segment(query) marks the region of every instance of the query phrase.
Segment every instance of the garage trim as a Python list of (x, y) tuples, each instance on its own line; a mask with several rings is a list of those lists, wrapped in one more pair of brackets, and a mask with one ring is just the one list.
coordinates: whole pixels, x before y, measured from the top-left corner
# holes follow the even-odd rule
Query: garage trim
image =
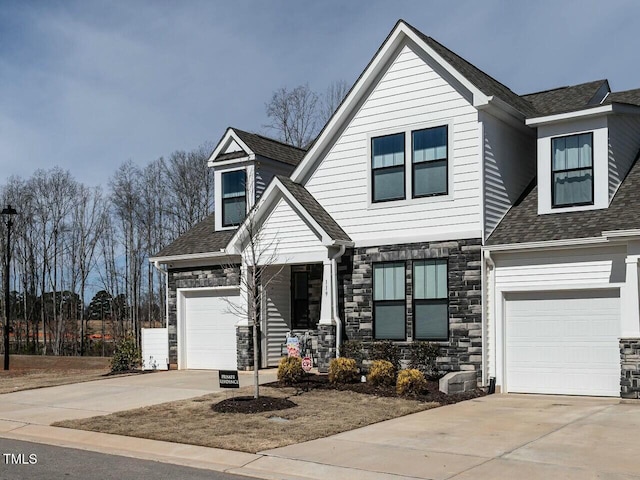
[[(224, 293), (225, 292), (235, 292), (240, 293), (240, 288), (238, 285), (235, 286), (202, 287), (198, 288), (179, 288), (176, 290), (177, 310), (177, 351), (178, 369), (183, 369), (187, 367), (186, 362), (186, 328), (185, 324), (186, 314), (185, 310), (186, 304), (186, 299), (190, 293), (197, 292), (197, 293), (214, 292)], [(242, 318), (237, 321), (242, 322)]]

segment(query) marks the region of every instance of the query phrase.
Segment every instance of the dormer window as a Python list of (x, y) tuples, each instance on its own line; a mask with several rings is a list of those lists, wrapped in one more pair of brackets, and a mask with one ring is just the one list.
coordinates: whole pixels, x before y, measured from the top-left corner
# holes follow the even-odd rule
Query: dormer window
[(238, 226), (242, 222), (246, 215), (246, 171), (243, 169), (234, 171), (228, 172), (222, 174), (222, 227)]
[(588, 133), (552, 138), (552, 204), (553, 208), (585, 205), (593, 205), (594, 201), (593, 160), (593, 133)]

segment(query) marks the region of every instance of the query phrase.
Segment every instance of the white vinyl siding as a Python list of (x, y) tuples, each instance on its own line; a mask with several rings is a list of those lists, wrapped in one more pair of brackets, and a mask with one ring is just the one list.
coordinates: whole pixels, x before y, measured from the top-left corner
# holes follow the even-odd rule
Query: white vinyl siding
[(608, 160), (609, 166), (609, 200), (610, 202), (621, 182), (625, 177), (638, 154), (640, 149), (640, 117), (633, 115), (613, 115), (608, 117), (609, 139), (609, 156)]
[(266, 315), (265, 327), (263, 333), (264, 342), (263, 348), (266, 365), (270, 367), (277, 366), (282, 354), (282, 346), (285, 342), (287, 332), (291, 330), (290, 266), (287, 265), (278, 273), (280, 266), (274, 266), (267, 269), (266, 276), (268, 278), (277, 273), (277, 276), (269, 283), (265, 296), (265, 303), (263, 307), (264, 315)]
[(281, 175), (290, 176), (291, 172), (293, 171), (294, 167), (287, 164), (272, 161), (263, 157), (258, 157), (256, 161), (255, 172), (255, 197), (256, 201), (261, 197), (263, 192), (272, 180), (275, 175)]
[[(401, 237), (437, 235), (445, 231), (454, 239), (458, 233), (473, 231), (481, 232), (478, 113), (464, 95), (456, 90), (409, 47), (405, 46), (332, 146), (304, 185), (356, 243), (376, 238), (382, 243), (392, 241), (398, 242)], [(373, 136), (402, 132), (448, 124), (449, 146), (449, 176), (453, 181), (448, 196), (387, 202), (371, 205), (369, 187), (371, 162), (368, 141)]]
[[(319, 238), (292, 208), (284, 198), (280, 198), (277, 202), (275, 207), (262, 224), (261, 230), (260, 247), (263, 259), (272, 259), (276, 263), (289, 263), (296, 260), (296, 256), (313, 255), (326, 255), (326, 248), (322, 244)], [(322, 260), (322, 256), (317, 258)]]
[(547, 288), (551, 286), (573, 286), (616, 283), (625, 281), (625, 265), (626, 251), (622, 246), (608, 249), (598, 248), (551, 252), (530, 252), (526, 254), (501, 254), (495, 259), (497, 267), (495, 272), (496, 286), (498, 290), (513, 290), (529, 288)]
[(534, 178), (536, 171), (536, 142), (535, 135), (528, 135), (506, 124), (492, 115), (482, 112), (480, 117), (483, 125), (484, 141), (484, 222), (485, 240), (490, 235), (507, 212)]

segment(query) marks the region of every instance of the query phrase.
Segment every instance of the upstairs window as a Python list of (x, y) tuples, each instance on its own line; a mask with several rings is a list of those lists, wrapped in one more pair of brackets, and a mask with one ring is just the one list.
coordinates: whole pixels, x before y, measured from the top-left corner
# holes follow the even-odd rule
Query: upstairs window
[(222, 227), (236, 226), (242, 223), (246, 215), (246, 174), (245, 170), (239, 170), (222, 174)]
[(563, 207), (593, 204), (593, 133), (587, 133), (556, 138), (552, 139), (552, 207)]
[(373, 202), (380, 202), (405, 198), (405, 137), (404, 133), (396, 134), (373, 138), (371, 147), (372, 155), (372, 178), (373, 180), (372, 191)]
[(374, 335), (376, 339), (395, 340), (402, 340), (406, 339), (405, 326), (405, 267), (404, 262), (395, 262), (391, 263), (381, 263), (373, 264), (373, 277)]
[(448, 188), (447, 176), (448, 160), (447, 135), (447, 125), (412, 132), (412, 180), (414, 198), (447, 194)]
[(446, 259), (414, 261), (414, 337), (419, 340), (447, 340), (449, 335), (448, 292), (448, 265)]

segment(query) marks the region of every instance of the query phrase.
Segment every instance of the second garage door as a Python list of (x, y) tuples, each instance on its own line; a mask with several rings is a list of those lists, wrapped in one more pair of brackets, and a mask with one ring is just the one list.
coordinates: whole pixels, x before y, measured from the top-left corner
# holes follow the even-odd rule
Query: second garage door
[(237, 366), (236, 337), (236, 328), (239, 318), (230, 311), (229, 303), (239, 304), (240, 296), (238, 290), (223, 289), (219, 291), (209, 290), (187, 292), (184, 297), (183, 324), (184, 331), (183, 357), (186, 365), (181, 368), (198, 369), (224, 369), (235, 370)]
[(620, 368), (619, 357), (620, 301), (618, 290), (590, 290), (563, 292), (538, 292), (511, 294), (506, 297), (506, 350), (506, 387), (509, 392), (606, 396), (618, 396)]

